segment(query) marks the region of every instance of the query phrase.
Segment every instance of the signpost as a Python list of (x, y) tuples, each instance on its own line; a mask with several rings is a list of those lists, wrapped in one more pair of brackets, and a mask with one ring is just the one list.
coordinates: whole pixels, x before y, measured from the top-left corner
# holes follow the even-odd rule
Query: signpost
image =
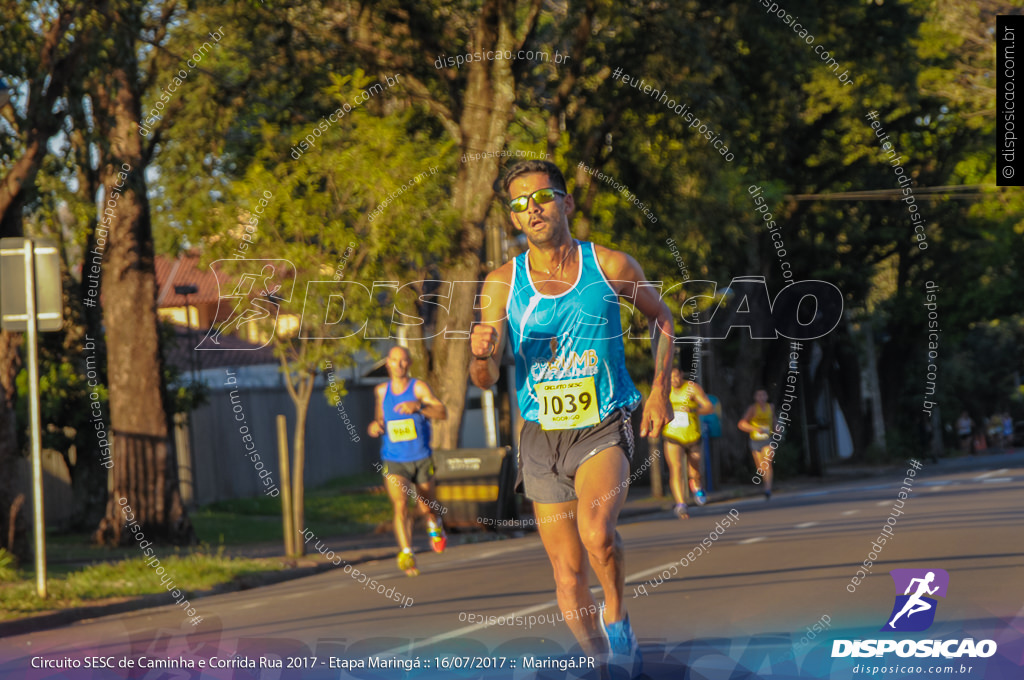
[(45, 522), (43, 499), (43, 477), (41, 455), (41, 421), (39, 405), (39, 377), (37, 332), (61, 330), (62, 324), (62, 297), (59, 253), (55, 244), (41, 240), (35, 242), (28, 238), (0, 238), (0, 329), (25, 332), (28, 352), (30, 433), (31, 437), (35, 558), (38, 596), (46, 598)]

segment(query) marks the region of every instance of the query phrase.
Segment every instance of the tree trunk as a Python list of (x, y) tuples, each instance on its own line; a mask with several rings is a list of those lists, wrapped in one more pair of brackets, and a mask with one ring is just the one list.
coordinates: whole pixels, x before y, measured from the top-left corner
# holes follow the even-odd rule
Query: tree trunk
[[(463, 152), (503, 149), (514, 108), (516, 83), (508, 61), (475, 61), (471, 66), (464, 98), (460, 123)], [(498, 158), (491, 157), (472, 163), (472, 173), (466, 163), (460, 165), (453, 193), (454, 206), (462, 217), (462, 227), (454, 249), (459, 255), (444, 271), (448, 281), (474, 281), (480, 278), (480, 250), (483, 243), (484, 223), (494, 196), (494, 183), (498, 177)], [(448, 410), (448, 419), (435, 424), (434, 442), (439, 449), (457, 448), (467, 388), (469, 344), (466, 338), (449, 338), (442, 334), (434, 339), (430, 384)], [(479, 50), (513, 50), (513, 7), (505, 0), (487, 0), (481, 10), (474, 43)], [(452, 293), (448, 316), (448, 329), (467, 331), (475, 319), (473, 305), (476, 291), (460, 285)]]
[[(141, 22), (137, 8), (121, 14), (105, 8), (105, 21), (112, 44), (110, 49), (111, 61), (95, 87), (96, 118), (105, 142), (100, 148), (101, 181), (106, 189), (104, 208), (111, 204), (114, 185), (124, 183), (110, 217), (103, 217), (96, 233), (96, 248), (85, 256), (90, 266), (95, 253), (102, 253), (102, 303), (106, 332), (113, 470), (113, 489), (95, 539), (116, 545), (127, 539), (123, 506), (130, 506), (147, 538), (164, 539), (180, 545), (195, 542), (194, 532), (180, 497), (176, 457), (168, 442), (167, 420), (163, 399), (156, 307), (153, 245), (145, 179), (147, 157), (136, 124), (140, 114), (140, 88), (135, 52), (135, 37)], [(118, 172), (127, 172), (127, 179), (119, 178)]]

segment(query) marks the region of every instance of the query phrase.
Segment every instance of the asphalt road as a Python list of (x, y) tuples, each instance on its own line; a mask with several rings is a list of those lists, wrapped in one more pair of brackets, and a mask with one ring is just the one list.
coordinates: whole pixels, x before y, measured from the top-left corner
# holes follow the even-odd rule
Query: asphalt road
[[(689, 520), (681, 521), (664, 512), (619, 527), (627, 546), (627, 598), (631, 619), (645, 656), (645, 673), (652, 678), (732, 679), (749, 678), (950, 678), (982, 680), (1024, 677), (1024, 466), (1016, 456), (966, 462), (972, 468), (953, 473), (924, 463), (901, 510), (895, 507), (904, 475), (804, 492), (695, 508)], [(517, 539), (460, 546), (440, 555), (420, 554), (421, 577), (405, 578), (390, 559), (333, 571), (264, 588), (204, 598), (191, 603), (205, 620), (194, 628), (177, 604), (104, 618), (50, 631), (0, 639), (0, 678), (145, 678), (220, 678), (272, 680), (279, 678), (591, 678), (584, 671), (532, 670), (526, 667), (542, 658), (570, 659), (575, 644), (564, 622), (554, 622), (553, 576), (536, 534)], [(943, 569), (950, 575), (948, 593), (937, 601), (934, 623), (924, 632), (879, 632), (892, 611), (896, 591), (889, 570), (900, 568)], [(902, 658), (892, 652), (880, 658), (832, 658), (834, 639), (955, 639), (993, 640), (998, 648), (990, 658)], [(892, 535), (876, 554), (870, 574), (855, 586), (852, 580), (889, 518)], [(421, 663), (421, 669), (338, 667), (394, 657)], [(363, 572), (382, 585), (383, 595), (359, 582)], [(476, 622), (488, 616), (505, 617), (491, 625)], [(886, 671), (865, 672), (863, 665), (889, 667)], [(114, 669), (86, 669), (86, 665), (113, 664)], [(152, 667), (173, 660), (184, 668)], [(722, 527), (731, 510), (734, 522)]]

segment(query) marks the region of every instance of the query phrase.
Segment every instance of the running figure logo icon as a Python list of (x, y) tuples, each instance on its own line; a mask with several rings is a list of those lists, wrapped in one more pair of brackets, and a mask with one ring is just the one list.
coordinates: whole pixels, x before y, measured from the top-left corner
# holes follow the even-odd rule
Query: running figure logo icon
[[(241, 331), (243, 326), (263, 321), (270, 329), (269, 335), (262, 345), (242, 348), (232, 345), (230, 349), (256, 350), (269, 344), (273, 338), (281, 304), (291, 300), (297, 270), (292, 262), (282, 259), (256, 259), (252, 260), (218, 260), (209, 264), (217, 276), (219, 298), (215, 321), (195, 350), (224, 350), (230, 348), (221, 346), (221, 339), (225, 333)], [(242, 262), (244, 268), (239, 271), (225, 272), (222, 263), (232, 263), (232, 268)]]
[(932, 596), (945, 597), (949, 581), (949, 574), (943, 569), (895, 569), (890, 572), (897, 592), (894, 605), (887, 624), (880, 630), (885, 631), (918, 632), (928, 629), (934, 621), (937, 602)]

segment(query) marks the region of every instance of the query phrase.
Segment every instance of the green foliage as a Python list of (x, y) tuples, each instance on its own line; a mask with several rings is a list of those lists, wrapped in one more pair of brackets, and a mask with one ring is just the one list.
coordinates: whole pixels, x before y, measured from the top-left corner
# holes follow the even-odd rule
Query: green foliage
[(18, 571), (16, 567), (16, 558), (4, 548), (0, 548), (0, 584), (11, 582), (15, 581), (18, 577)]
[[(634, 255), (651, 280), (682, 280), (670, 238), (692, 277), (726, 283), (736, 276), (764, 276), (773, 294), (785, 284), (772, 239), (753, 207), (747, 187), (760, 185), (783, 236), (795, 279), (824, 279), (841, 288), (846, 305), (845, 328), (818, 342), (832, 371), (836, 355), (860, 356), (850, 330), (869, 320), (876, 334), (883, 395), (854, 394), (845, 408), (861, 409), (864, 396), (883, 400), (894, 447), (915, 439), (906, 413), (917, 411), (928, 348), (922, 289), (929, 280), (942, 287), (939, 392), (947, 413), (963, 401), (996, 408), (1014, 393), (1012, 348), (1023, 285), (1017, 263), (1024, 261), (1024, 193), (996, 189), (991, 144), (994, 55), (988, 30), (1005, 4), (992, 0), (913, 0), (877, 3), (792, 0), (785, 4), (855, 80), (847, 86), (789, 26), (750, 1), (622, 2), (600, 0), (560, 13), (546, 8), (522, 47), (571, 55), (567, 64), (516, 63), (517, 89), (507, 131), (493, 137), (510, 150), (549, 153), (565, 171), (577, 205), (576, 234)], [(148, 109), (187, 56), (221, 25), (225, 36), (189, 75), (164, 112), (154, 153), (152, 212), (160, 251), (199, 246), (207, 263), (237, 254), (244, 233), (253, 236), (245, 257), (286, 259), (299, 266), (294, 295), (281, 314), (303, 316), (303, 331), (313, 335), (340, 310), (329, 308), (330, 290), (367, 291), (346, 296), (346, 321), (329, 327), (330, 339), (277, 338), (290, 378), (322, 372), (327, 360), (342, 369), (373, 350), (355, 330), (362, 325), (384, 337), (401, 327), (389, 315), (393, 299), (412, 318), (422, 310), (422, 288), (373, 287), (373, 282), (436, 279), (467, 245), (456, 236), (461, 217), (451, 209), (459, 178), (477, 170), (460, 155), (497, 149), (466, 149), (458, 138), (471, 70), (434, 69), (433, 58), (471, 51), (480, 7), (432, 0), (424, 3), (191, 3), (172, 12), (160, 45), (141, 48), (142, 65), (155, 73), (142, 108)], [(88, 174), (81, 157), (68, 152), (51, 156), (26, 211), (33, 230), (60, 233), (74, 247), (86, 243), (93, 198), (68, 189)], [(784, 342), (752, 342), (736, 333), (712, 346), (725, 408), (742, 408), (750, 382), (771, 378)], [(895, 176), (865, 115), (874, 110), (912, 178), (926, 226), (928, 249), (918, 249), (906, 204), (896, 200), (819, 200), (823, 195), (897, 189)], [(38, 70), (40, 39), (29, 11), (19, 9), (0, 46), (0, 72), (24, 75)], [(730, 163), (689, 122), (656, 98), (612, 76), (617, 69), (660, 89), (719, 134), (735, 157)], [(73, 404), (82, 395), (76, 377), (60, 366), (44, 371), (54, 392)], [(577, 167), (580, 161), (625, 185), (658, 219), (653, 224), (623, 194)], [(651, 374), (648, 343), (629, 340), (626, 353), (639, 383)], [(359, 93), (395, 74), (384, 63), (402, 64), (400, 80), (355, 106)], [(963, 185), (985, 189), (929, 198), (922, 188)], [(20, 153), (18, 138), (2, 138), (0, 165)], [(53, 398), (48, 422), (74, 423)], [(185, 409), (196, 397), (178, 387), (172, 408)], [(352, 109), (323, 129), (324, 118), (346, 105)], [(510, 4), (513, 19), (529, 15), (527, 3)], [(342, 284), (308, 285), (332, 280), (343, 261)], [(308, 134), (315, 143), (308, 151), (297, 147)], [(97, 55), (117, 47), (99, 39)], [(861, 372), (860, 364), (844, 371), (844, 380)]]
[[(41, 443), (42, 447), (67, 453), (70, 447), (96, 447), (95, 426), (92, 420), (91, 395), (95, 394), (102, 414), (110, 414), (107, 406), (108, 394), (105, 384), (100, 380), (96, 386), (89, 386), (85, 367), (65, 361), (55, 363), (41, 357), (39, 381), (40, 397), (40, 414), (43, 427)], [(19, 448), (27, 451), (29, 422), (28, 405), (28, 369), (21, 369), (16, 378), (18, 394), (16, 409), (18, 420)], [(109, 416), (103, 420), (109, 425)]]

